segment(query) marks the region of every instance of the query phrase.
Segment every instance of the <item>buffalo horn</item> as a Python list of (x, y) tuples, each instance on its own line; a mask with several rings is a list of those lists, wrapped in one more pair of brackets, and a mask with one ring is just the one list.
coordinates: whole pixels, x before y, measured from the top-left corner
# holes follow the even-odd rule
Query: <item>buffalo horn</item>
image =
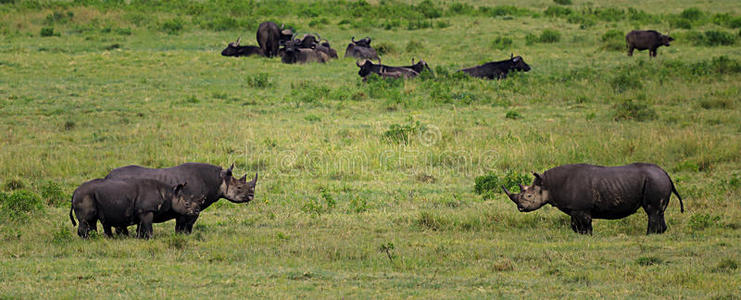
[(520, 192), (524, 192), (525, 189), (524, 188), (522, 185), (523, 184), (518, 183), (519, 189), (520, 187)]
[(258, 178), (258, 173), (256, 172), (255, 176), (251, 182), (254, 184), (255, 184)]
[(239, 46), (241, 40), (241, 36), (239, 37), (238, 38), (235, 43), (235, 46)]

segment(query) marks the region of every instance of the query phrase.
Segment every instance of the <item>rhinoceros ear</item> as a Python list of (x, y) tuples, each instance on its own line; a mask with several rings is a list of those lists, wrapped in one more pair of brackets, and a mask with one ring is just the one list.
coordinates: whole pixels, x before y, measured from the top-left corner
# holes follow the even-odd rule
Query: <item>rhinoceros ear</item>
[(534, 185), (542, 186), (543, 184), (543, 180), (541, 175), (535, 172), (533, 172), (533, 174), (535, 178), (533, 182), (533, 186)]
[(178, 184), (174, 187), (173, 188), (173, 192), (176, 196), (177, 195), (182, 192), (184, 188), (187, 184), (187, 182), (183, 182), (185, 183)]
[(225, 179), (232, 177), (232, 172), (234, 165), (233, 163), (227, 170), (222, 170), (221, 172), (221, 176)]

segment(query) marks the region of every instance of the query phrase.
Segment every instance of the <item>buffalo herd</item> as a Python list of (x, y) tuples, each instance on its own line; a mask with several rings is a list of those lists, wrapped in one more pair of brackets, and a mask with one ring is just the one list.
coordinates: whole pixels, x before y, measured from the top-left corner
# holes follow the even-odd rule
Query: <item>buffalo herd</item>
[[(114, 227), (117, 234), (128, 235), (128, 226), (137, 225), (137, 238), (151, 238), (153, 224), (175, 219), (175, 232), (189, 234), (200, 213), (222, 197), (236, 204), (253, 201), (258, 175), (248, 181), (247, 174), (237, 179), (233, 174), (233, 165), (228, 169), (204, 163), (186, 163), (172, 168), (155, 169), (132, 165), (114, 169), (104, 178), (91, 180), (82, 184), (73, 192), (69, 216), (76, 227), (75, 216), (79, 222), (78, 235), (86, 239), (91, 231), (97, 231), (97, 221), (101, 223), (106, 236), (112, 236)], [(665, 232), (667, 227), (663, 217), (672, 194), (676, 195), (684, 212), (682, 199), (668, 173), (655, 164), (635, 163), (629, 165), (613, 167), (579, 164), (559, 166), (534, 175), (533, 183), (528, 186), (519, 185), (520, 193), (513, 193), (502, 186), (503, 191), (522, 213), (532, 211), (548, 204), (571, 216), (571, 230), (581, 234), (592, 234), (591, 219), (618, 219), (630, 216), (642, 207), (648, 217), (647, 234)], [(338, 58), (337, 53), (319, 34), (305, 34), (298, 38), (292, 29), (269, 22), (260, 23), (257, 33), (258, 46), (240, 46), (241, 37), (227, 45), (221, 54), (225, 56), (248, 56), (281, 57), (281, 61), (286, 64), (317, 62), (322, 63)], [(413, 59), (408, 66), (389, 66), (383, 64), (369, 37), (357, 40), (353, 36), (343, 56), (355, 58), (359, 76), (365, 80), (371, 75), (387, 78), (413, 78), (425, 72), (433, 73), (427, 62)], [(526, 72), (532, 69), (521, 56), (511, 55), (509, 59), (485, 63), (481, 65), (457, 70), (469, 76), (488, 79), (504, 79), (513, 71)], [(648, 50), (650, 57), (655, 57), (658, 46), (668, 46), (673, 38), (649, 29), (649, 31), (632, 31), (626, 35), (627, 54), (632, 57), (633, 49)]]

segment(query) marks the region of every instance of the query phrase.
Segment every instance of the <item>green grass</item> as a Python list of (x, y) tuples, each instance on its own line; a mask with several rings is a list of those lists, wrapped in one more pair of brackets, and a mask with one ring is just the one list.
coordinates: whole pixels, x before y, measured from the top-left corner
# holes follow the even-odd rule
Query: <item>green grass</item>
[[(14, 298), (125, 297), (129, 298), (224, 297), (396, 298), (593, 297), (732, 298), (740, 296), (741, 229), (741, 54), (727, 34), (736, 34), (741, 5), (736, 0), (705, 3), (686, 1), (601, 2), (530, 0), (513, 5), (501, 1), (448, 3), (377, 2), (189, 2), (65, 2), (20, 0), (0, 7), (0, 207), (17, 209), (0, 214), (0, 296)], [(236, 174), (261, 172), (254, 202), (243, 206), (222, 200), (202, 213), (191, 236), (173, 235), (174, 222), (156, 224), (153, 240), (126, 238), (80, 240), (67, 218), (70, 193), (85, 180), (105, 176), (112, 169), (129, 163), (163, 168), (189, 161), (235, 166)], [(500, 191), (477, 188), (515, 184), (532, 173), (570, 162), (618, 165), (639, 161), (657, 163), (670, 173), (684, 199), (686, 212), (681, 214), (675, 197), (666, 212), (668, 233), (645, 237), (646, 217), (642, 211), (622, 220), (594, 220), (594, 236), (580, 236), (571, 231), (568, 217), (551, 206), (524, 215)], [(254, 28), (265, 19), (287, 24), (302, 32), (318, 32), (342, 54), (351, 37), (371, 36), (375, 45), (384, 45), (383, 63), (406, 66), (413, 58), (427, 61), (436, 73), (405, 82), (379, 79), (361, 82), (353, 59), (338, 59), (322, 65), (284, 65), (277, 59), (220, 57), (219, 52), (239, 35), (243, 44), (254, 44)], [(520, 54), (533, 70), (496, 82), (457, 76), (457, 69), (511, 56)], [(670, 30), (677, 40), (651, 60), (645, 51), (628, 58), (619, 41), (630, 29)], [(690, 25), (689, 29), (675, 28), (676, 19)]]

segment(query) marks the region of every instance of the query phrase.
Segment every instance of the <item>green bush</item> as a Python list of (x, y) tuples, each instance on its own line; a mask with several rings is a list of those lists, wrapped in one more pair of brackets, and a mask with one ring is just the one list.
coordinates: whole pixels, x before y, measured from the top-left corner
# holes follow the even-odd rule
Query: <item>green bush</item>
[(4, 182), (3, 187), (4, 190), (9, 191), (21, 189), (25, 188), (25, 184), (22, 180), (18, 179), (9, 179)]
[(410, 116), (409, 116), (406, 124), (391, 124), (388, 129), (383, 134), (383, 139), (391, 143), (409, 145), (411, 142), (411, 137), (419, 130), (421, 125), (417, 119), (416, 121)]
[(657, 115), (655, 111), (650, 107), (646, 104), (635, 102), (631, 100), (626, 100), (619, 104), (615, 105), (614, 110), (614, 120), (618, 121), (622, 120), (626, 120), (643, 121), (656, 119)]
[(435, 5), (432, 1), (428, 0), (424, 0), (414, 7), (414, 9), (423, 15), (424, 17), (429, 18), (438, 18), (442, 16), (442, 10)]
[(57, 207), (62, 206), (69, 203), (69, 200), (58, 183), (52, 181), (48, 181), (42, 185), (39, 190), (40, 190), (41, 196), (46, 202), (49, 205)]
[(699, 213), (697, 214), (693, 214), (690, 218), (688, 225), (690, 229), (697, 231), (702, 230), (709, 227), (718, 225), (720, 221), (720, 216), (715, 216), (708, 214)]
[(0, 203), (2, 208), (2, 213), (6, 215), (9, 219), (21, 221), (28, 219), (29, 216), (37, 212), (43, 211), (43, 203), (40, 197), (34, 193), (26, 190), (20, 189), (21, 190), (16, 190), (10, 193), (5, 193), (0, 196), (4, 199), (0, 199)]
[(572, 1), (570, 0), (553, 0), (554, 2), (555, 3), (561, 5), (571, 5), (572, 3)]
[(511, 120), (521, 119), (522, 117), (522, 116), (519, 112), (511, 110), (512, 111), (507, 111), (505, 117), (507, 119), (513, 119)]
[(732, 45), (736, 42), (736, 38), (733, 34), (721, 31), (709, 30), (711, 31), (706, 31), (700, 41), (696, 41), (696, 45), (714, 46), (727, 45)]
[(405, 48), (405, 51), (409, 53), (416, 53), (425, 48), (423, 44), (419, 41), (415, 40), (410, 40), (407, 44)]
[(60, 36), (60, 34), (55, 32), (53, 27), (42, 27), (40, 31), (40, 36), (43, 37)]
[(160, 30), (169, 34), (177, 34), (181, 31), (183, 30), (185, 21), (182, 19), (178, 17), (168, 20), (161, 24), (160, 29)]
[(556, 17), (560, 17), (569, 16), (575, 13), (574, 12), (573, 10), (569, 8), (556, 6), (549, 6), (543, 13), (547, 16)]
[(622, 72), (611, 80), (610, 83), (615, 92), (621, 93), (633, 89), (638, 89), (644, 87), (640, 80), (638, 76), (629, 72)]
[(508, 37), (501, 37), (501, 36), (494, 39), (491, 44), (491, 47), (498, 50), (502, 50), (507, 49), (511, 47), (513, 43), (512, 39)]
[(248, 76), (246, 80), (247, 80), (248, 87), (249, 86), (253, 88), (266, 88), (270, 87), (274, 85), (272, 81), (270, 80), (269, 75), (268, 73), (261, 73), (263, 72), (250, 76)]
[(558, 31), (549, 29), (544, 29), (539, 36), (537, 36), (531, 33), (525, 36), (526, 44), (531, 45), (535, 43), (555, 43), (560, 41), (562, 35)]
[(644, 266), (657, 265), (663, 263), (663, 261), (661, 258), (653, 256), (650, 256), (646, 257), (640, 257), (636, 260), (637, 264)]
[(490, 173), (485, 175), (476, 177), (475, 180), (474, 191), (478, 194), (482, 195), (484, 199), (492, 199), (496, 193), (503, 193), (501, 186), (505, 186), (511, 192), (519, 192), (519, 184), (527, 185), (531, 179), (529, 175), (516, 173), (510, 169), (507, 173), (500, 175), (494, 173)]
[(379, 56), (383, 56), (383, 55), (396, 53), (396, 49), (393, 44), (392, 44), (388, 42), (381, 42), (379, 43), (378, 43), (374, 46), (373, 47), (376, 51)]
[(603, 48), (607, 50), (616, 51), (621, 51), (626, 48), (625, 41), (625, 34), (621, 31), (613, 29), (608, 31), (602, 35), (601, 40), (603, 43)]
[(693, 7), (692, 8), (688, 8), (682, 11), (679, 16), (683, 19), (684, 19), (695, 22), (700, 20), (704, 15), (704, 14), (700, 9)]
[(688, 29), (692, 29), (692, 24), (689, 20), (681, 18), (675, 18), (670, 21), (670, 24), (672, 28)]

